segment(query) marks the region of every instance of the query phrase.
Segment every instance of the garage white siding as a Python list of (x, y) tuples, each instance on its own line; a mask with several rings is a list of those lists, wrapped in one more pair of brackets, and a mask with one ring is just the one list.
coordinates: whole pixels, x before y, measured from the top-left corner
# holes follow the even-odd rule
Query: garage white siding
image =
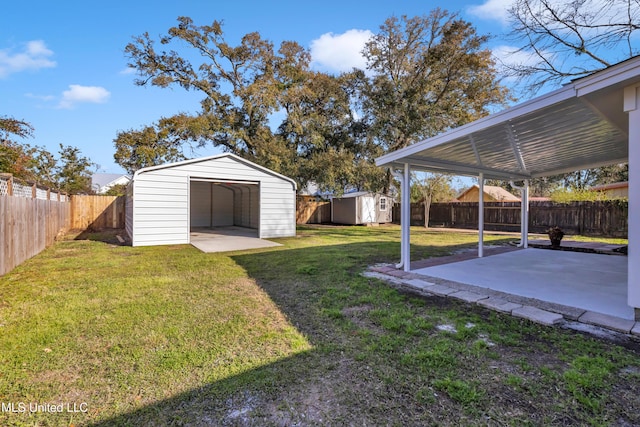
[[(126, 224), (132, 231), (131, 237), (134, 246), (189, 243), (190, 227), (228, 225), (240, 221), (241, 225), (258, 229), (260, 238), (286, 237), (295, 235), (295, 181), (230, 154), (215, 156), (141, 169), (134, 176), (131, 224)], [(221, 183), (229, 182), (229, 189), (223, 185), (211, 185), (212, 182)]]

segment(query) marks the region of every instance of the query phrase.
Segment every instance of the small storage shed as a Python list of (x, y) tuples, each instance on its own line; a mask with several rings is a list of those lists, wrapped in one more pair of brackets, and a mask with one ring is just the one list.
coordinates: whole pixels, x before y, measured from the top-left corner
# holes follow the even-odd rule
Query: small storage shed
[(238, 226), (256, 230), (256, 238), (271, 238), (296, 236), (296, 183), (291, 179), (232, 154), (217, 155), (140, 169), (135, 173), (128, 192), (126, 219), (126, 231), (132, 241), (133, 246), (145, 246), (169, 244), (190, 244), (190, 233), (193, 228), (204, 227), (210, 228)]
[(331, 202), (331, 219), (333, 223), (340, 224), (358, 225), (376, 223), (387, 223), (392, 221), (392, 198), (384, 194), (369, 192), (356, 192), (346, 194), (339, 198), (333, 198)]

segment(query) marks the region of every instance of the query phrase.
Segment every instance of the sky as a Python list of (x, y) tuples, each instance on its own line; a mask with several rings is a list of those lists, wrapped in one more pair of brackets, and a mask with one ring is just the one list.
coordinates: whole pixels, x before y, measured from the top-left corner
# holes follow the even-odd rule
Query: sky
[[(208, 0), (116, 0), (93, 2), (69, 0), (53, 1), (32, 0), (5, 2), (0, 15), (0, 117), (10, 117), (28, 122), (35, 128), (34, 137), (19, 141), (44, 147), (56, 154), (60, 144), (77, 147), (98, 166), (98, 172), (125, 173), (114, 161), (114, 140), (118, 132), (150, 126), (161, 118), (180, 113), (197, 113), (202, 95), (178, 87), (165, 89), (135, 86), (135, 72), (127, 66), (124, 48), (134, 37), (147, 32), (156, 40), (177, 22), (178, 16), (189, 16), (196, 25), (209, 25), (215, 20), (223, 21), (225, 38), (233, 45), (245, 34), (255, 31), (278, 46), (283, 40), (294, 40), (311, 50), (314, 69), (336, 73), (357, 66), (364, 68), (364, 62), (359, 53), (368, 37), (390, 16), (425, 15), (444, 3), (430, 0), (353, 0), (313, 2), (298, 1)], [(488, 46), (497, 51), (505, 46), (506, 10), (511, 0), (491, 0), (459, 1), (448, 2), (446, 8), (474, 24), (479, 34), (493, 34), (493, 38)], [(220, 153), (219, 149), (211, 147), (194, 152), (194, 157)]]

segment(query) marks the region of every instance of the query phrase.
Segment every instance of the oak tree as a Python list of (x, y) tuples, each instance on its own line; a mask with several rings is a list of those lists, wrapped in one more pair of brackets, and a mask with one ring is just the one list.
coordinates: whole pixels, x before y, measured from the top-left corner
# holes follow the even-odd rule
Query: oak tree
[(484, 47), (489, 37), (478, 35), (472, 24), (461, 19), (456, 13), (436, 9), (427, 16), (388, 18), (378, 32), (366, 45), (364, 53), (371, 76), (363, 88), (363, 109), (371, 122), (371, 130), (386, 151), (396, 150), (449, 129), (462, 125), (488, 114), (490, 107), (504, 103), (508, 95), (507, 89), (501, 86), (490, 50)]

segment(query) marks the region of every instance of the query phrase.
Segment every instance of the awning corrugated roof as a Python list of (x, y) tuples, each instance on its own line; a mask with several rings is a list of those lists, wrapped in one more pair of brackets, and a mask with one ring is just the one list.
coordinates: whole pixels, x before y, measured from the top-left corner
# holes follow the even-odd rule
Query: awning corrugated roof
[(625, 87), (640, 83), (640, 57), (635, 57), (589, 76), (574, 81), (557, 90), (500, 112), (380, 157), (376, 161), (378, 166), (401, 167), (407, 162), (414, 169), (475, 176), (482, 172), (485, 178), (518, 180), (545, 176), (628, 161), (628, 116), (623, 107), (623, 95)]

